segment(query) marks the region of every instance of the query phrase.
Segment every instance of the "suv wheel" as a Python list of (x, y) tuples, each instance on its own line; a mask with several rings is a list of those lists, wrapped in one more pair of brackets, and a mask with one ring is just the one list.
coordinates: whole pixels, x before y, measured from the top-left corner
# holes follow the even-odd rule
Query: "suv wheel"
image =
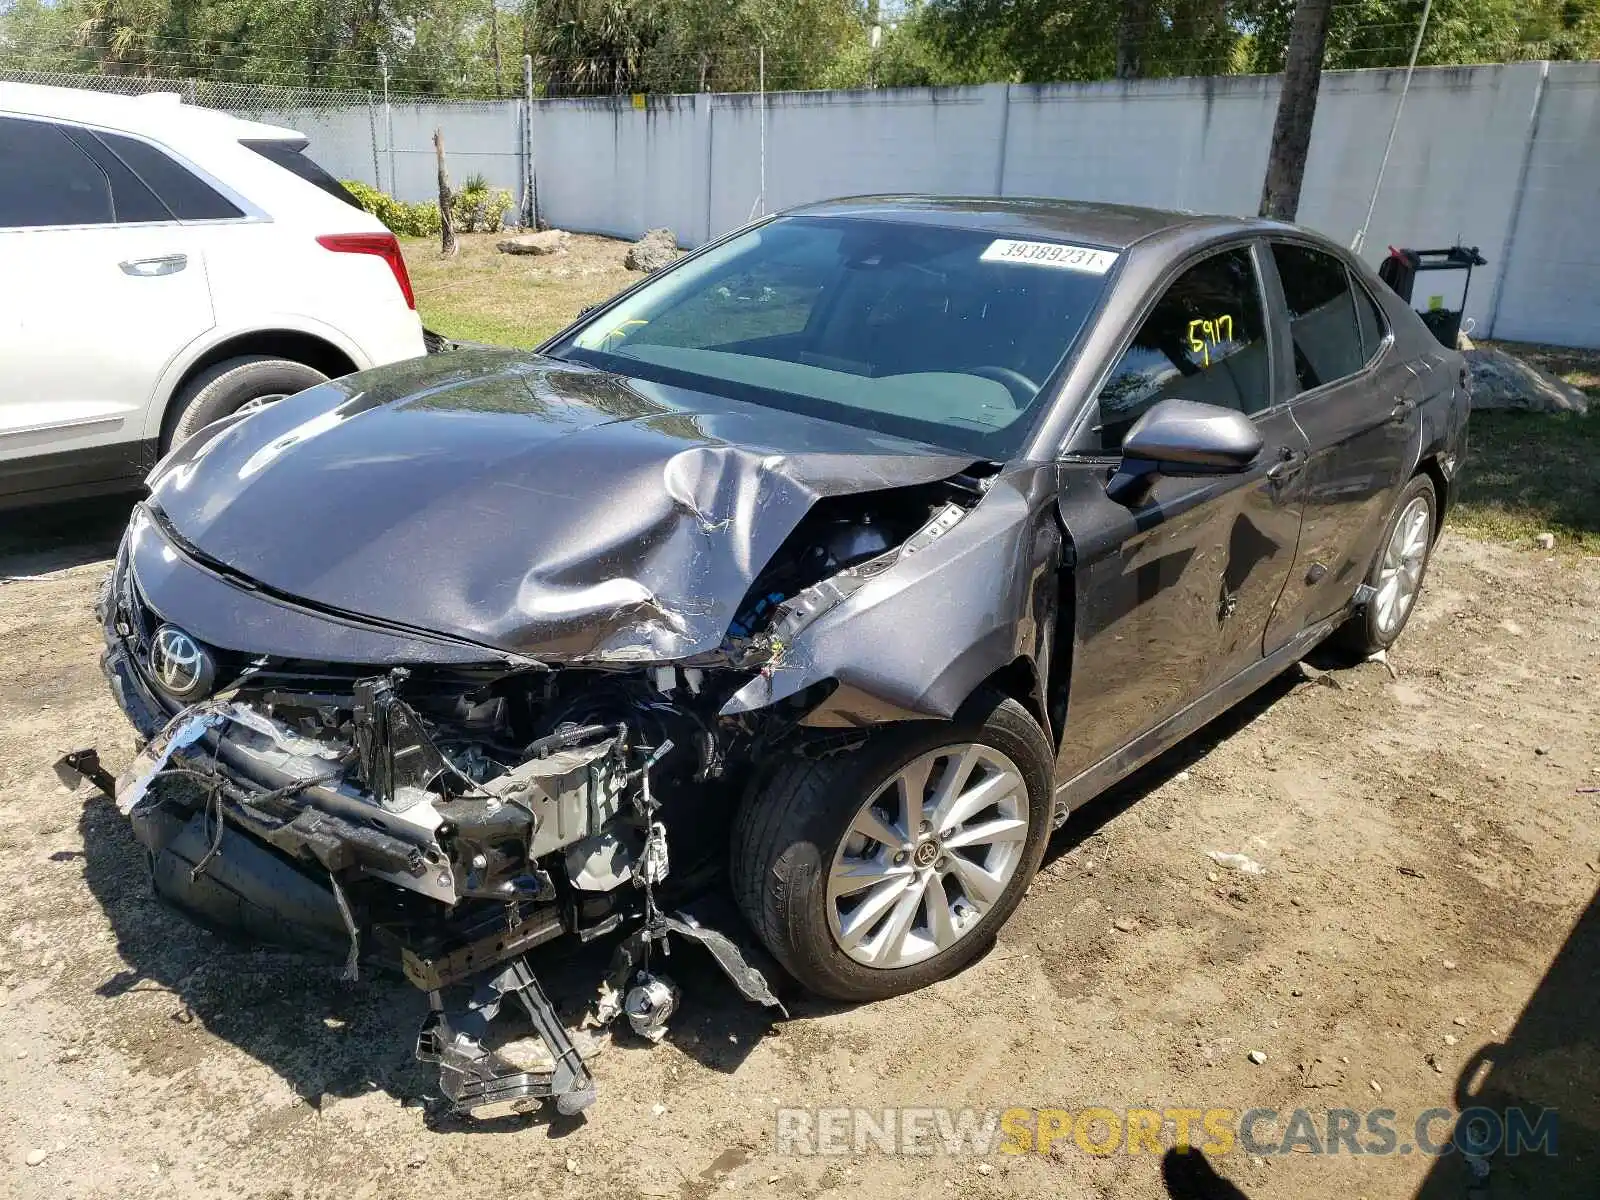
[(767, 947), (796, 980), (816, 994), (847, 1001), (875, 1000), (920, 988), (955, 973), (981, 954), (1017, 905), (1038, 868), (1050, 830), (1052, 759), (1048, 740), (1021, 704), (990, 694), (974, 700), (954, 722), (917, 722), (880, 729), (858, 751), (788, 763), (745, 800), (734, 828), (731, 877), (741, 909)]
[(197, 375), (174, 398), (164, 451), (184, 441), (205, 425), (242, 410), (271, 403), (325, 381), (328, 376), (299, 362), (267, 356), (242, 356), (221, 361)]

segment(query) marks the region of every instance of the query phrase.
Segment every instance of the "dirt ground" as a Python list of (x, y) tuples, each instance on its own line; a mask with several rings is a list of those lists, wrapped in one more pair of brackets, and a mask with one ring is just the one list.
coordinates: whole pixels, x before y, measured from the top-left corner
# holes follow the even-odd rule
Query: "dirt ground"
[[(1218, 724), (1078, 814), (1054, 841), (1045, 870), (991, 953), (958, 978), (899, 1000), (851, 1009), (801, 1000), (789, 1021), (772, 1026), (687, 953), (673, 961), (687, 998), (666, 1044), (620, 1038), (594, 1060), (601, 1098), (581, 1122), (514, 1117), (486, 1129), (430, 1119), (420, 1099), (435, 1083), (409, 1056), (423, 998), (397, 979), (340, 984), (329, 961), (231, 946), (161, 907), (148, 891), (140, 849), (105, 799), (61, 786), (50, 766), (62, 751), (94, 744), (114, 771), (130, 758), (133, 738), (98, 676), (92, 598), (121, 514), (113, 508), (43, 528), (8, 513), (0, 575), (37, 576), (0, 586), (0, 842), (9, 870), (0, 912), (0, 1194), (25, 1197), (656, 1196), (766, 1195), (1164, 1197), (1160, 1160), (1152, 1154), (1093, 1156), (1064, 1140), (1050, 1154), (780, 1156), (774, 1135), (777, 1106), (929, 1106), (1394, 1108), (1402, 1133), (1418, 1111), (1500, 1094), (1562, 1107), (1558, 1167), (1575, 1184), (1550, 1187), (1551, 1159), (1497, 1165), (1490, 1195), (1594, 1195), (1600, 1062), (1592, 1029), (1600, 820), (1600, 559), (1542, 554), (1446, 534), (1418, 611), (1393, 658), (1309, 680), (1293, 671)], [(1463, 1196), (1455, 1159), (1334, 1155), (1254, 1159), (1240, 1147), (1214, 1161), (1251, 1198)], [(593, 962), (548, 963), (550, 990), (586, 1000)], [(1241, 851), (1266, 867), (1258, 877), (1221, 868), (1205, 854)]]

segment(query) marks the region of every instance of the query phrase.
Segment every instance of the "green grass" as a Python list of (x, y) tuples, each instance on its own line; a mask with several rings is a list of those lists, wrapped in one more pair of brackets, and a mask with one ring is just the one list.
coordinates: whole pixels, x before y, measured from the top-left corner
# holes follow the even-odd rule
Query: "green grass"
[(531, 348), (568, 324), (582, 307), (609, 297), (642, 278), (621, 265), (628, 243), (610, 239), (574, 235), (565, 254), (546, 256), (516, 256), (497, 253), (494, 243), (511, 234), (460, 234), (458, 256), (448, 259), (441, 258), (436, 238), (402, 238), (401, 243), (425, 326), (453, 339)]
[[(1463, 470), (1461, 498), (1450, 519), (1453, 527), (1483, 537), (1526, 544), (1539, 532), (1555, 533), (1561, 548), (1578, 553), (1600, 553), (1600, 352), (1504, 343), (1501, 347), (1585, 390), (1598, 408), (1592, 417), (1480, 411), (1471, 417), (1469, 455)], [(501, 255), (493, 247), (502, 235), (462, 235), (459, 256), (442, 260), (434, 239), (401, 239), (425, 325), (455, 339), (525, 347), (533, 346), (568, 324), (582, 307), (607, 298), (641, 278), (621, 266), (627, 243), (604, 238), (573, 235), (566, 255), (532, 257)]]
[(1541, 531), (1556, 534), (1558, 548), (1589, 554), (1600, 553), (1600, 352), (1499, 342), (1504, 349), (1584, 390), (1597, 410), (1586, 416), (1498, 411), (1475, 411), (1470, 418), (1469, 452), (1462, 474), (1460, 503), (1451, 515), (1451, 526), (1480, 536), (1525, 544)]

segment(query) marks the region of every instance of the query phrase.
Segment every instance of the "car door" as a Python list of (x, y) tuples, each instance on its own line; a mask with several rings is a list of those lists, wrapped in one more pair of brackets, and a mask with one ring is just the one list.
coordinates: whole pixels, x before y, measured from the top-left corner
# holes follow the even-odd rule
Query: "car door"
[(1296, 559), (1265, 635), (1263, 651), (1270, 653), (1308, 626), (1342, 609), (1366, 575), (1396, 493), (1405, 482), (1418, 453), (1417, 378), (1396, 352), (1379, 306), (1341, 256), (1309, 243), (1273, 238), (1267, 258), (1269, 305), (1281, 314), (1289, 337), (1281, 383), (1293, 397), (1289, 407), (1308, 440), (1310, 457), (1305, 473), (1305, 514)]
[[(1245, 241), (1189, 261), (1156, 295), (1110, 369), (1060, 468), (1061, 508), (1074, 559), (1067, 574), (1075, 616), (1068, 707), (1057, 778), (1066, 783), (1121, 750), (1260, 658), (1262, 634), (1294, 558), (1301, 517), (1300, 468), (1305, 460), (1306, 441), (1286, 408), (1277, 402), (1276, 355), (1266, 318), (1258, 248)], [(1108, 498), (1105, 484), (1123, 436), (1140, 414), (1164, 399), (1184, 399), (1233, 408), (1251, 415), (1265, 442), (1256, 464), (1240, 474), (1158, 479), (1143, 500), (1130, 508)]]
[(0, 115), (0, 276), (0, 358), (6, 378), (0, 390), (0, 459), (6, 492), (89, 478), (137, 474), (148, 464), (138, 445), (156, 382), (177, 351), (213, 325), (204, 264), (192, 230), (185, 227), (132, 169), (95, 134), (76, 125)]

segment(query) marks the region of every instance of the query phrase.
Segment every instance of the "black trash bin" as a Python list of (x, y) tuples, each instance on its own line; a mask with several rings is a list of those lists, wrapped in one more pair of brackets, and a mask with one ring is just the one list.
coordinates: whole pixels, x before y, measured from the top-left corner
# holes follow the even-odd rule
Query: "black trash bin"
[[(1457, 345), (1472, 269), (1488, 264), (1476, 247), (1456, 246), (1440, 249), (1414, 249), (1390, 247), (1389, 254), (1379, 268), (1380, 278), (1417, 311), (1441, 345), (1454, 349)], [(1459, 302), (1455, 308), (1446, 307), (1444, 294), (1431, 294), (1425, 307), (1417, 307), (1412, 299), (1418, 273), (1438, 271), (1464, 271)]]

